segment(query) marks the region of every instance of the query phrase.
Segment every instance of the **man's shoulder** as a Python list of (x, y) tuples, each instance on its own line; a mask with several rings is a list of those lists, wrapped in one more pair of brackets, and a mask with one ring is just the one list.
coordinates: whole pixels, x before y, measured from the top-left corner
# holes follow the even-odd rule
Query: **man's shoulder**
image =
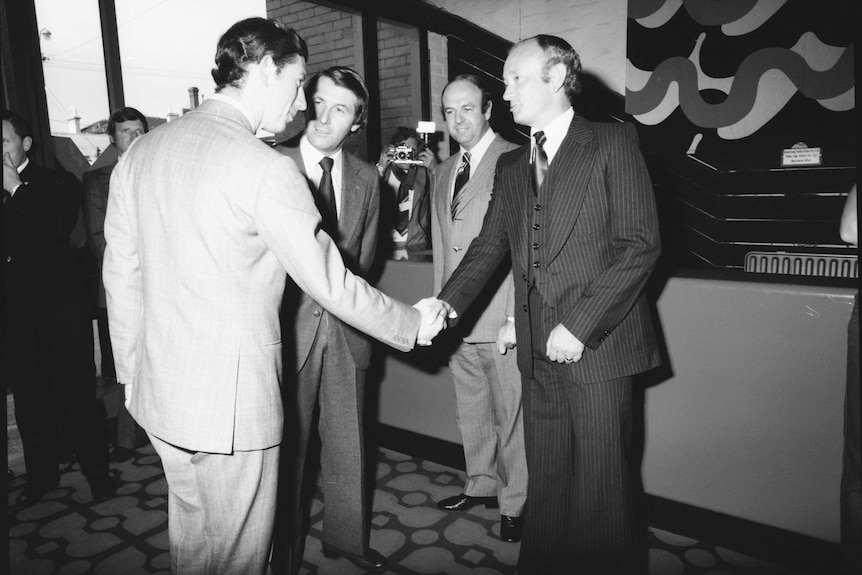
[(511, 165), (521, 160), (524, 154), (528, 154), (530, 148), (529, 143), (521, 144), (523, 145), (514, 144), (505, 140), (502, 140), (508, 145), (500, 155), (498, 162), (498, 165)]
[(371, 182), (375, 182), (379, 180), (379, 175), (375, 166), (364, 160), (363, 160), (346, 150), (342, 150), (343, 159), (346, 167), (353, 171), (363, 179)]
[(59, 186), (66, 185), (76, 185), (78, 182), (76, 176), (70, 172), (60, 169), (48, 168), (35, 164), (31, 162), (22, 174), (24, 180), (34, 184)]
[(117, 160), (113, 162), (97, 167), (89, 169), (82, 174), (82, 182), (86, 184), (90, 181), (94, 181), (100, 179), (109, 178), (117, 164)]

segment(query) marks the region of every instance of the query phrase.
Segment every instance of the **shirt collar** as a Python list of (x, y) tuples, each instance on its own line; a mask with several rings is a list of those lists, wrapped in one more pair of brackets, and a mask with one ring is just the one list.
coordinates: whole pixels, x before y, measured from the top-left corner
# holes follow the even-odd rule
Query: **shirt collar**
[(461, 149), (462, 158), (464, 152), (467, 151), (470, 153), (470, 163), (472, 173), (475, 173), (476, 168), (494, 140), (496, 136), (493, 130), (489, 128), (475, 146), (469, 150), (465, 150), (462, 146)]
[[(304, 133), (300, 139), (299, 146), (306, 175), (316, 186), (323, 174), (322, 167), (318, 164), (325, 155), (312, 145)], [(337, 212), (340, 217), (342, 202), (342, 177), (343, 147), (336, 152), (327, 156), (333, 159), (333, 164), (331, 175)]]
[(247, 119), (253, 131), (256, 129), (254, 120), (248, 108), (235, 99), (224, 95), (220, 93), (216, 93), (208, 97), (208, 99), (220, 101), (229, 104), (241, 112)]
[(28, 166), (30, 161), (29, 157), (25, 157), (24, 161), (17, 167), (17, 171), (20, 175), (22, 173), (24, 169)]
[[(320, 161), (325, 155), (312, 145), (304, 133), (300, 139), (299, 146), (307, 174), (311, 174), (314, 167), (318, 172), (323, 170), (319, 165)], [(336, 173), (340, 173), (340, 165), (342, 161), (343, 149), (340, 148), (336, 153), (327, 156), (333, 159), (333, 179)]]
[[(553, 160), (556, 153), (559, 149), (568, 132), (569, 127), (574, 117), (574, 110), (570, 106), (568, 109), (549, 123), (543, 130), (546, 138), (546, 141), (543, 147), (548, 158), (549, 165)], [(531, 129), (531, 151), (535, 146), (534, 134), (540, 130)]]

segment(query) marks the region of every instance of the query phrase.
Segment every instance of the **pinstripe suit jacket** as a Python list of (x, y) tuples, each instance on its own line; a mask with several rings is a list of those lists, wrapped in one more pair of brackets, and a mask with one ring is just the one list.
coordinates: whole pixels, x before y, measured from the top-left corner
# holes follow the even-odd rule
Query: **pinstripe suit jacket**
[(300, 288), (338, 317), (399, 350), (411, 349), (421, 321), (419, 311), (384, 295), (346, 270), (336, 246), (320, 228), (320, 216), (305, 180), (294, 162), (257, 139), (247, 118), (230, 103), (211, 99), (176, 121), (163, 125), (135, 141), (113, 171), (105, 227), (107, 245), (103, 273), (118, 380), (134, 385), (129, 411), (144, 429), (167, 442), (190, 450), (219, 453), (266, 448), (279, 444), (283, 431), (281, 334), (278, 316), (288, 272)]
[[(580, 362), (559, 367), (569, 370), (571, 379), (588, 382), (604, 381), (645, 371), (659, 364), (657, 344), (648, 307), (642, 291), (660, 253), (658, 220), (650, 179), (632, 126), (589, 122), (576, 114), (547, 174), (538, 198), (534, 196), (530, 185), (529, 144), (501, 156), (497, 167), (493, 198), (481, 231), (462, 262), (438, 296), (460, 312), (469, 307), (504, 256), (511, 254), (515, 287), (515, 311), (519, 369), (524, 376), (532, 374), (532, 349), (545, 354), (547, 335), (560, 322), (587, 347)], [(545, 341), (531, 342), (526, 295), (533, 284), (547, 304), (543, 310), (532, 310), (546, 326)]]
[[(377, 244), (380, 213), (380, 186), (378, 174), (375, 168), (343, 150), (341, 206), (336, 243), (348, 269), (360, 276), (366, 276), (372, 267)], [(295, 366), (297, 373), (306, 361), (322, 318), (321, 314), (314, 314), (321, 306), (299, 289), (293, 281), (288, 280), (283, 313), (290, 319), (285, 325), (292, 330), (294, 348), (296, 352)], [(372, 347), (371, 341), (362, 333), (346, 324), (340, 324), (353, 359), (359, 369), (367, 369), (370, 362)], [(304, 176), (305, 169), (298, 138), (274, 149), (292, 158)], [(309, 187), (316, 186), (317, 182), (309, 182)]]
[[(451, 218), (451, 204), (455, 178), (460, 161), (460, 154), (453, 154), (438, 167), (434, 179), (435, 185), (432, 197), (432, 231), (433, 243), (434, 293), (438, 293), (463, 258), (470, 243), (479, 233), (492, 195), (492, 189), (497, 161), (501, 154), (518, 147), (497, 135), (487, 150), (478, 166), (463, 189), (463, 194), (456, 219)], [(496, 342), (499, 329), (507, 315), (513, 315), (514, 303), (513, 284), (509, 265), (504, 265), (491, 280), (483, 293), (458, 324), (465, 341), (472, 343)]]

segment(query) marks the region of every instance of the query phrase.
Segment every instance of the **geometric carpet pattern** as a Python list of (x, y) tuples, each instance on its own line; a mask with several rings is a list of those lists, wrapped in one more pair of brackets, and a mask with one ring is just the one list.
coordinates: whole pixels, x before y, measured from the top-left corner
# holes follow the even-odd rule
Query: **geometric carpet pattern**
[[(60, 574), (133, 575), (139, 573), (168, 573), (167, 492), (160, 461), (150, 445), (129, 453), (125, 460), (112, 462), (112, 470), (119, 489), (112, 499), (92, 504), (89, 488), (77, 465), (68, 465), (62, 472), (60, 485), (48, 494), (44, 501), (25, 509), (13, 510), (12, 503), (25, 484), (22, 466), (15, 466), (17, 477), (8, 484), (10, 574)], [(461, 471), (381, 448), (377, 455), (371, 538), (371, 546), (389, 558), (389, 573), (400, 575), (493, 575), (514, 573), (520, 545), (499, 540), (499, 511), (478, 507), (462, 513), (446, 513), (435, 508), (435, 501), (461, 492), (464, 476)], [(651, 575), (721, 575), (725, 574), (790, 575), (794, 572), (724, 549), (678, 535), (650, 529), (649, 571)], [(351, 575), (363, 573), (344, 559), (327, 559), (321, 552), (322, 495), (318, 486), (312, 503), (310, 528), (302, 571), (310, 575)]]

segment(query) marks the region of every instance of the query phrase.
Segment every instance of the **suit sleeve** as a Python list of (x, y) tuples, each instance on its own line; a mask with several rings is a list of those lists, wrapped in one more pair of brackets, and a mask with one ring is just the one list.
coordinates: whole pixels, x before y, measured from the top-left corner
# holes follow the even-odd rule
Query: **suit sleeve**
[(480, 233), (472, 241), (463, 259), (438, 295), (438, 298), (450, 304), (460, 317), (465, 312), (482, 291), (494, 273), (510, 251), (505, 221), (504, 207), (501, 197), (503, 191), (500, 182), (503, 176), (502, 167), (498, 165), (493, 187), (494, 192), (485, 215)]
[(582, 295), (562, 319), (562, 324), (586, 346), (595, 349), (629, 313), (640, 295), (654, 267), (660, 252), (659, 228), (654, 193), (644, 160), (639, 148), (636, 132), (633, 126), (626, 124), (623, 130), (615, 130), (604, 175), (610, 205), (611, 239), (614, 256), (609, 263), (591, 282)]
[(253, 213), (258, 233), (280, 262), (296, 285), (328, 311), (346, 323), (399, 350), (408, 351), (414, 347), (421, 319), (417, 310), (382, 293), (346, 269), (337, 246), (320, 227), (321, 219), (305, 180), (292, 161), (282, 158), (272, 164), (262, 178)]
[(91, 250), (100, 266), (101, 266), (106, 247), (104, 229), (108, 198), (109, 177), (98, 171), (90, 171), (83, 174), (83, 188), (84, 214)]
[(378, 242), (381, 209), (380, 192), (380, 182), (375, 169), (374, 176), (367, 182), (370, 188), (369, 197), (365, 221), (363, 223), (362, 241), (360, 249), (359, 266), (360, 273), (364, 276), (367, 276), (373, 264), (376, 253)]
[(125, 384), (134, 384), (137, 364), (138, 339), (142, 333), (141, 326), (143, 310), (143, 279), (138, 250), (138, 229), (129, 184), (121, 175), (122, 159), (113, 172), (110, 179), (110, 190), (104, 226), (106, 246), (102, 272), (111, 331), (111, 338), (118, 382)]

